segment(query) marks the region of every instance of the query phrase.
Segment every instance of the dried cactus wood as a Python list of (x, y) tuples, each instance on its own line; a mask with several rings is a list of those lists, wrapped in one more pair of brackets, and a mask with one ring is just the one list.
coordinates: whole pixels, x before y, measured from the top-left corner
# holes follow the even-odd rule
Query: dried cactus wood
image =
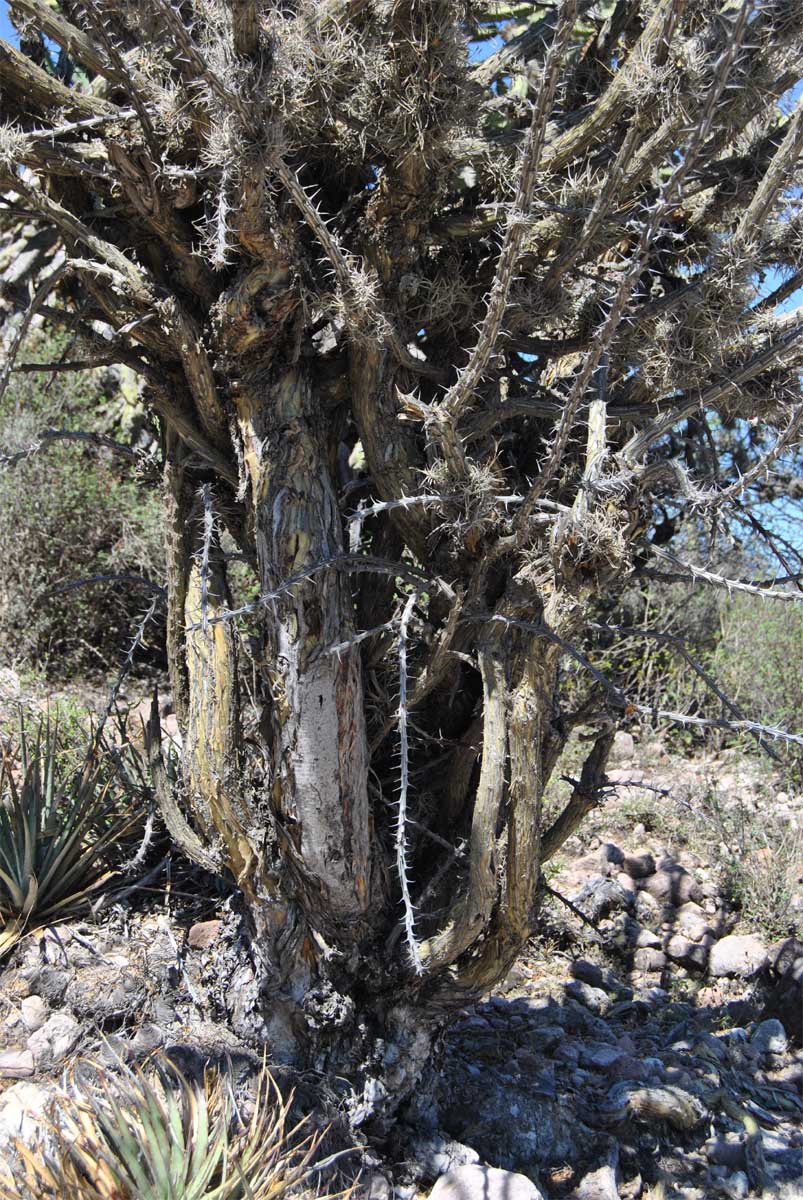
[[(417, 1082), (438, 1024), (504, 974), (536, 925), (542, 866), (601, 797), (612, 726), (636, 710), (588, 653), (594, 602), (650, 567), (654, 504), (722, 522), (751, 499), (796, 442), (802, 414), (803, 313), (778, 309), (800, 283), (803, 259), (798, 192), (803, 125), (794, 90), (801, 74), (803, 9), (796, 0), (640, 0), (504, 6), (451, 0), (181, 0), (12, 0), (22, 47), (0, 46), (3, 311), (15, 324), (0, 389), (32, 322), (62, 323), (83, 346), (72, 362), (115, 359), (137, 369), (162, 432), (172, 685), (185, 745), (180, 789), (160, 760), (157, 714), (148, 735), (154, 776), (171, 832), (193, 858), (232, 877), (244, 895), (253, 933), (253, 993), (231, 995), (275, 1054), (355, 1080), (354, 1121), (382, 1119)], [(590, 752), (561, 812), (545, 821), (542, 794), (570, 730), (581, 727)], [(228, 576), (233, 556), (252, 571), (253, 598), (233, 605)], [(778, 735), (727, 704), (721, 711), (765, 742)], [(476, 47), (500, 30), (504, 44), (478, 62)], [(566, 662), (573, 665), (572, 705), (562, 693)], [(738, 456), (726, 435), (750, 428)]]

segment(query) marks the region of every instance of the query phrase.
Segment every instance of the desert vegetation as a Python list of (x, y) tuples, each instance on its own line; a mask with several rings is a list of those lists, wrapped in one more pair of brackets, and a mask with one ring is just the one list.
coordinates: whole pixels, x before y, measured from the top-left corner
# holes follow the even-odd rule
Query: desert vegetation
[[(455, 1016), (499, 986), (552, 923), (570, 859), (591, 853), (602, 881), (568, 902), (568, 915), (624, 946), (637, 921), (640, 963), (698, 973), (725, 961), (734, 914), (754, 912), (768, 938), (798, 933), (796, 838), (775, 810), (763, 821), (752, 775), (747, 810), (698, 770), (670, 818), (666, 779), (645, 780), (646, 747), (723, 767), (731, 754), (766, 763), (767, 795), (793, 797), (800, 781), (800, 543), (801, 199), (803, 11), (789, 0), (494, 3), (268, 0), (12, 0), (15, 40), (0, 43), (0, 310), (4, 355), (0, 371), (0, 649), (15, 681), (62, 691), (50, 715), (6, 733), (0, 836), (0, 903), (11, 970), (29, 970), (25, 933), (48, 940), (55, 921), (172, 891), (174, 860), (208, 974), (194, 979), (178, 946), (171, 976), (275, 1067), (323, 1081), (350, 1136), (382, 1141), (431, 1089), (438, 1039)], [(196, 1137), (202, 1084), (163, 1074), (128, 1076), (123, 1100), (91, 1100), (87, 1121), (106, 1131), (104, 1188), (131, 1188), (109, 1157), (109, 1104), (127, 1138), (146, 1108)], [(629, 796), (643, 834), (663, 837), (662, 855), (605, 849), (605, 815)], [(233, 1119), (215, 1083), (214, 1164), (197, 1195), (261, 1195), (242, 1164), (228, 1191), (218, 1166)], [(75, 682), (93, 695), (69, 745), (55, 731), (57, 708)], [(710, 896), (676, 857), (696, 850), (711, 864)], [(170, 939), (146, 905), (137, 914), (142, 944)], [(79, 1143), (64, 1169), (74, 1190), (86, 1173)], [(39, 1189), (63, 1183), (28, 1164)], [(653, 929), (645, 895), (668, 910)], [(778, 966), (754, 947), (755, 975)], [(174, 1165), (185, 1187), (189, 1160), (178, 1148)], [(612, 749), (640, 778), (608, 766)]]

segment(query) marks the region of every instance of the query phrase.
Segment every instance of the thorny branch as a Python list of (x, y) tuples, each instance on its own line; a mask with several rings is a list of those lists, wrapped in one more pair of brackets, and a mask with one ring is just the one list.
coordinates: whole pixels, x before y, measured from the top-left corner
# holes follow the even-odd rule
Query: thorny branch
[[(502, 925), (508, 849), (497, 837), (509, 796), (511, 763), (533, 763), (528, 806), (572, 724), (591, 729), (595, 744), (564, 813), (540, 841), (545, 858), (604, 791), (604, 759), (614, 723), (635, 715), (752, 734), (764, 745), (801, 736), (751, 721), (679, 642), (660, 630), (643, 633), (678, 650), (727, 713), (712, 718), (635, 705), (584, 649), (594, 598), (618, 596), (633, 577), (665, 576), (792, 603), (795, 560), (780, 580), (731, 579), (715, 570), (720, 526), (734, 519), (760, 537), (770, 518), (755, 506), (761, 480), (799, 472), (803, 327), (798, 310), (779, 312), (803, 279), (803, 213), (799, 202), (802, 107), (787, 116), (777, 101), (800, 80), (803, 35), (783, 5), (757, 0), (734, 5), (626, 4), (608, 22), (585, 0), (518, 14), (522, 28), (482, 64), (469, 64), (466, 6), (449, 1), (394, 7), (339, 0), (289, 5), (152, 0), (143, 5), (72, 4), (66, 17), (42, 0), (17, 0), (13, 11), (81, 64), (91, 83), (72, 86), (13, 47), (0, 47), (5, 123), (0, 129), (0, 313), (5, 401), (20, 374), (126, 362), (142, 375), (169, 466), (169, 654), (176, 697), (186, 692), (186, 637), (250, 615), (249, 681), (232, 648), (219, 662), (221, 697), (247, 692), (279, 730), (288, 680), (337, 697), (333, 719), (358, 732), (348, 754), (387, 790), (401, 778), (398, 811), (375, 804), (350, 831), (384, 859), (375, 877), (399, 876), (405, 923), (383, 939), (389, 959), (404, 930), (409, 968), (489, 986), (482, 966)], [(25, 339), (41, 326), (60, 323), (78, 329), (92, 358), (14, 366)], [(148, 749), (172, 833), (199, 862), (220, 869), (177, 805), (158, 749), (158, 710)], [(211, 600), (211, 574), (236, 560), (259, 567), (260, 595), (220, 611)], [(264, 811), (238, 795), (233, 874), (255, 895), (282, 890), (257, 878), (247, 833)], [(3, 467), (69, 438), (135, 459), (138, 452), (101, 433), (46, 429), (31, 447), (0, 458)], [(562, 722), (559, 660), (575, 662), (592, 698)], [(711, 554), (703, 567), (656, 542), (703, 526)], [(541, 745), (527, 758), (510, 706), (542, 707)], [(543, 672), (518, 694), (516, 646), (547, 644)], [(287, 784), (266, 742), (259, 765), (278, 811)], [(302, 877), (290, 836), (280, 840), (284, 874)], [(301, 633), (282, 621), (275, 601), (292, 594)], [(123, 667), (126, 671), (161, 600), (157, 591)], [(348, 777), (349, 820), (370, 789)], [(201, 589), (188, 626), (186, 602), (192, 569)], [(611, 624), (613, 636), (641, 636), (640, 628)], [(322, 725), (290, 741), (315, 744)], [(222, 748), (244, 740), (227, 728)]]

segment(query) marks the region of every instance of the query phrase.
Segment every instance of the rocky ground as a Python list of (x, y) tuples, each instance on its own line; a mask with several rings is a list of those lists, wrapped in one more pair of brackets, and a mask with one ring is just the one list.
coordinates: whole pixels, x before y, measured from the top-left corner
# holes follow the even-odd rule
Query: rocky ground
[[(803, 910), (797, 845), (743, 838), (746, 871), (767, 903), (758, 918), (734, 905), (731, 852), (721, 841), (734, 827), (762, 829), (768, 812), (795, 827), (803, 798), (773, 785), (763, 764), (734, 755), (690, 760), (666, 754), (660, 745), (619, 736), (610, 776), (617, 789), (550, 869), (543, 937), (495, 994), (463, 1013), (445, 1038), (436, 1107), (421, 1104), (410, 1120), (403, 1159), (390, 1162), (361, 1151), (362, 1181), (372, 1200), (413, 1200), (437, 1183), (437, 1200), (556, 1200), (616, 1200), (803, 1195), (803, 944), (790, 935)], [(162, 1046), (189, 1066), (226, 1058), (241, 1081), (253, 1076), (261, 1060), (248, 1007), (252, 983), (237, 952), (239, 920), (230, 900), (210, 882), (204, 898), (176, 872), (166, 881), (160, 876), (116, 897), (84, 920), (55, 927), (23, 942), (0, 969), (0, 1159), (16, 1134), (30, 1137), (65, 1068), (87, 1055), (98, 1061), (135, 1060)], [(718, 816), (711, 839), (702, 834), (706, 804)]]

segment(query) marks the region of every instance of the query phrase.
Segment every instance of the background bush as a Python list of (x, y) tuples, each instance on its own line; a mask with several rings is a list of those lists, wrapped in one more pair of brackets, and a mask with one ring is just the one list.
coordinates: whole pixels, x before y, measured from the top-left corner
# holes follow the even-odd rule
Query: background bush
[[(0, 657), (7, 666), (45, 670), (49, 677), (59, 679), (114, 667), (152, 593), (130, 582), (96, 583), (54, 595), (53, 590), (78, 579), (97, 574), (132, 574), (161, 585), (163, 578), (161, 507), (157, 492), (142, 486), (136, 475), (136, 463), (114, 452), (75, 442), (58, 442), (0, 471)], [(15, 373), (0, 403), (0, 450), (11, 454), (28, 446), (48, 427), (98, 432), (130, 444), (141, 432), (141, 419), (134, 392), (116, 370), (101, 369), (79, 374)], [(57, 361), (61, 355), (80, 358), (81, 352), (62, 337), (40, 337), (30, 343), (27, 361)], [(148, 639), (152, 653), (160, 654), (161, 630), (154, 624)]]

